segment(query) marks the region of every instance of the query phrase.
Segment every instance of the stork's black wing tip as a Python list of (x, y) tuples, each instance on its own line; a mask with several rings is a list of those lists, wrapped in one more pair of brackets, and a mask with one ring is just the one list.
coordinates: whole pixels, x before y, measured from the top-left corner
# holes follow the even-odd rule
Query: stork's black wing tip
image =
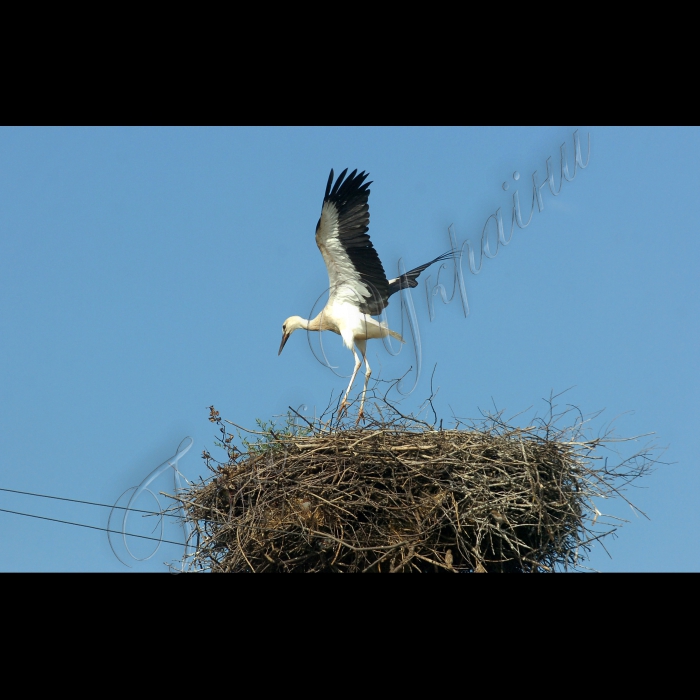
[(334, 172), (333, 168), (331, 168), (328, 180), (324, 197), (327, 198), (330, 193), (331, 188), (334, 176)]
[(364, 182), (370, 173), (363, 171), (358, 174), (357, 168), (346, 177), (349, 168), (345, 168), (332, 184), (334, 172), (332, 168), (327, 185), (324, 200), (334, 201), (360, 195), (366, 197), (369, 195), (369, 186), (372, 182)]

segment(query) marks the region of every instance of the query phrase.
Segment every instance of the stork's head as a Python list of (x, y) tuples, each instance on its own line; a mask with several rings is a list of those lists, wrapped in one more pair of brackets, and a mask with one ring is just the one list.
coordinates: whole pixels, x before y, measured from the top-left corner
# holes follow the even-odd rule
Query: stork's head
[(308, 323), (306, 320), (298, 316), (291, 316), (285, 320), (282, 327), (283, 335), (278, 354), (279, 356), (292, 332), (298, 329), (307, 327)]

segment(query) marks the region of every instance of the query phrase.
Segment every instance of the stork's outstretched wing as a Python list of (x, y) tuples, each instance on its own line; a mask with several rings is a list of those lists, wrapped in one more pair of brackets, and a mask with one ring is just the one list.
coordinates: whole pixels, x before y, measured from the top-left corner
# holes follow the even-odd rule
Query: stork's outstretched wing
[(364, 183), (368, 173), (353, 171), (345, 180), (346, 168), (333, 185), (334, 171), (330, 171), (321, 213), (316, 229), (316, 241), (328, 269), (330, 293), (329, 304), (346, 302), (358, 307), (363, 314), (378, 315), (386, 306), (391, 292), (382, 264), (367, 232), (369, 227), (369, 207), (368, 202), (370, 182)]
[(453, 259), (455, 255), (453, 251), (448, 251), (429, 262), (406, 272), (399, 278), (388, 280), (389, 296), (405, 288), (412, 288), (418, 286), (417, 279), (420, 273), (436, 262), (444, 261), (449, 259)]

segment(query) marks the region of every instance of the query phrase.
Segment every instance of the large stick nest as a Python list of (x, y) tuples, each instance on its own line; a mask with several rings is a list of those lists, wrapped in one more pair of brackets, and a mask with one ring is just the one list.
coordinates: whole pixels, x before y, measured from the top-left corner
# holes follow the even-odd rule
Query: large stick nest
[(490, 415), (479, 426), (458, 424), (455, 429), (443, 430), (393, 410), (390, 418), (371, 419), (369, 427), (357, 428), (311, 421), (302, 430), (291, 413), (283, 429), (261, 423), (255, 443), (243, 438), (243, 448), (237, 445), (213, 406), (209, 418), (219, 425), (228, 460), (217, 464), (206, 450), (203, 456), (216, 477), (192, 487), (178, 498), (195, 528), (197, 542), (189, 569), (231, 572), (546, 572), (581, 567), (592, 542), (612, 533), (617, 525), (603, 519), (592, 499), (620, 495), (620, 488), (647, 471), (652, 460), (648, 448), (612, 467), (595, 463), (594, 449), (616, 441), (609, 433), (591, 440), (581, 440), (582, 418), (566, 429), (554, 429), (555, 414), (524, 428), (508, 426), (499, 415)]

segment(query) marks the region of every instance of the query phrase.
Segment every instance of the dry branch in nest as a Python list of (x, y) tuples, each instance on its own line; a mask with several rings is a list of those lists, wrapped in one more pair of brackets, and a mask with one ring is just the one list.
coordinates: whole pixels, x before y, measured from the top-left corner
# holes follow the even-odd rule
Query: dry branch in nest
[(218, 424), (228, 459), (217, 464), (206, 450), (203, 458), (216, 477), (191, 488), (178, 497), (196, 531), (196, 545), (189, 569), (228, 572), (542, 572), (582, 568), (592, 542), (611, 534), (620, 524), (601, 517), (593, 499), (620, 496), (623, 487), (649, 470), (653, 461), (649, 447), (611, 467), (594, 452), (617, 441), (610, 433), (590, 440), (581, 438), (585, 422), (578, 412), (574, 424), (562, 429), (555, 427), (570, 411), (556, 415), (551, 398), (549, 416), (525, 428), (509, 426), (499, 414), (487, 414), (480, 424), (456, 422), (456, 428), (444, 431), (386, 405), (377, 407), (367, 427), (357, 428), (314, 420), (299, 428), (297, 416), (290, 413), (283, 429), (260, 423), (256, 441), (237, 445), (213, 406), (209, 419)]

